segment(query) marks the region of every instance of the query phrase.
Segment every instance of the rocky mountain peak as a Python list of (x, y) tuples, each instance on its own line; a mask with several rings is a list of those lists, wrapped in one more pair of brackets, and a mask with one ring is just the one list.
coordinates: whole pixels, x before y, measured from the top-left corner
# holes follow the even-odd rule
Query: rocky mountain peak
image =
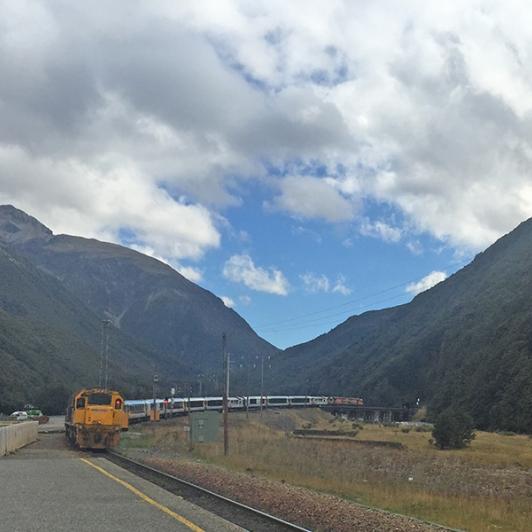
[(53, 235), (52, 231), (33, 217), (18, 209), (11, 205), (0, 205), (0, 242), (11, 244), (18, 244), (37, 239), (42, 240), (49, 240)]

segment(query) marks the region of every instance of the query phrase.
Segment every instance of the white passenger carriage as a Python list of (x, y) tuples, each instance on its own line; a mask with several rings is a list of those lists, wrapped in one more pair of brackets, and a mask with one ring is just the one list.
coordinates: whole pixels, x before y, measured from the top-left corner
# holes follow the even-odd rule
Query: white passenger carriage
[[(213, 397), (200, 397), (159, 399), (155, 399), (155, 410), (153, 399), (131, 400), (126, 400), (124, 404), (130, 423), (162, 419), (183, 415), (191, 412), (208, 410), (217, 411), (223, 411), (223, 398), (219, 396)], [(262, 408), (279, 408), (314, 407), (326, 405), (330, 402), (330, 398), (323, 396), (306, 396), (302, 395), (286, 396), (281, 395), (269, 396), (264, 395), (262, 399)], [(261, 405), (261, 396), (228, 397), (229, 410), (259, 409)]]
[(287, 396), (268, 396), (267, 399), (267, 405), (270, 407), (285, 407), (289, 406), (289, 397)]

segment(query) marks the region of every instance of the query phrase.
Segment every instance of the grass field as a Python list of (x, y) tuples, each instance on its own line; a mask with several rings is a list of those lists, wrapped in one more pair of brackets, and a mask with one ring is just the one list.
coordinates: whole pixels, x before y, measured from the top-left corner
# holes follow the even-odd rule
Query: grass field
[[(260, 475), (336, 495), (361, 503), (472, 531), (497, 530), (532, 530), (532, 439), (525, 436), (478, 433), (470, 448), (456, 451), (439, 451), (429, 444), (431, 433), (401, 428), (366, 424), (358, 428), (349, 422), (335, 421), (328, 414), (314, 410), (267, 411), (262, 418), (255, 412), (247, 420), (244, 413), (231, 413), (230, 455), (224, 458), (221, 440), (215, 443), (197, 445), (189, 452), (184, 428), (185, 418), (155, 425), (148, 423), (124, 438), (124, 447), (146, 447), (160, 453), (176, 452), (235, 470)], [(373, 447), (346, 441), (332, 441), (297, 439), (290, 436), (291, 431), (301, 427), (318, 429), (359, 431), (354, 440), (399, 442), (403, 449)]]

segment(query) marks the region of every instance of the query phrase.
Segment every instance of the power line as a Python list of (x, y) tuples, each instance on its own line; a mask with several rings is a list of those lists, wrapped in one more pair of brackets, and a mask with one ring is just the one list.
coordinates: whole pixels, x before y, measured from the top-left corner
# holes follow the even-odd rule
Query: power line
[[(306, 321), (302, 323), (287, 327), (275, 327), (259, 329), (262, 335), (265, 332), (269, 334), (309, 328), (321, 323), (327, 324), (329, 323), (334, 324), (338, 322), (337, 317), (342, 316), (351, 310), (345, 310), (340, 313), (325, 317), (321, 317)], [(403, 293), (391, 297), (374, 302), (374, 305), (399, 299), (400, 297), (404, 297)], [(362, 308), (364, 311), (371, 310), (368, 306)], [(351, 317), (351, 314), (345, 318)]]
[(278, 324), (283, 324), (294, 321), (297, 321), (304, 318), (340, 308), (364, 301), (402, 287), (419, 280), (416, 278), (374, 293), (366, 295), (366, 296), (349, 300), (343, 303), (323, 308), (323, 309), (303, 314), (282, 320), (266, 323), (262, 325), (256, 325), (255, 327), (259, 329), (267, 329)]

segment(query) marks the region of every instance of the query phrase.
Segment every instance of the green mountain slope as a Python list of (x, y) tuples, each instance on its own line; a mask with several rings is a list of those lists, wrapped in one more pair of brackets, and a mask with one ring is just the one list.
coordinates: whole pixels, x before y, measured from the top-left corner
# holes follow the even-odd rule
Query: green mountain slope
[(155, 259), (124, 247), (95, 240), (65, 235), (54, 236), (50, 230), (30, 216), (11, 206), (0, 206), (0, 240), (13, 251), (24, 256), (41, 270), (55, 277), (63, 286), (99, 316), (107, 316), (118, 329), (174, 360), (192, 367), (195, 372), (218, 372), (221, 368), (221, 333), (227, 333), (229, 351), (237, 357), (253, 357), (258, 354), (278, 352), (276, 348), (258, 336), (236, 312), (226, 307), (220, 298), (191, 282), (167, 265)]
[[(80, 301), (70, 293), (54, 278), (36, 268), (27, 260), (0, 247), (0, 411), (7, 412), (12, 409), (19, 408), (26, 402), (38, 402), (55, 410), (63, 410), (68, 393), (81, 386), (92, 386), (98, 384), (100, 362), (101, 320)], [(155, 354), (115, 329), (111, 329), (109, 337), (110, 369), (110, 384), (119, 387), (129, 396), (148, 393), (152, 377)], [(159, 365), (168, 373), (178, 374), (183, 371), (170, 360), (158, 357)]]
[(310, 342), (290, 348), (276, 358), (273, 379), (280, 384), (280, 390), (293, 390), (295, 382), (301, 391), (308, 389), (325, 393), (361, 394), (368, 403), (400, 405), (407, 402), (413, 403), (419, 398), (437, 412), (452, 404), (457, 404), (471, 413), (479, 426), (532, 432), (532, 220), (528, 220), (477, 256), (473, 262), (443, 282), (416, 297), (409, 304), (352, 317), (328, 333)]

